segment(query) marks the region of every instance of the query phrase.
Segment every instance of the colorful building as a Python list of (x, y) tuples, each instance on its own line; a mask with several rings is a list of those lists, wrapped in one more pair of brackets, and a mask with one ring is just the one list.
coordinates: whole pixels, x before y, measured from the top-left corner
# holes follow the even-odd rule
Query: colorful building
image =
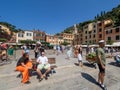
[(31, 31), (21, 31), (17, 33), (16, 36), (16, 42), (19, 43), (20, 43), (21, 40), (29, 40), (33, 41), (33, 32)]
[(36, 41), (43, 41), (43, 43), (46, 39), (46, 33), (43, 31), (37, 30), (33, 30), (33, 40)]

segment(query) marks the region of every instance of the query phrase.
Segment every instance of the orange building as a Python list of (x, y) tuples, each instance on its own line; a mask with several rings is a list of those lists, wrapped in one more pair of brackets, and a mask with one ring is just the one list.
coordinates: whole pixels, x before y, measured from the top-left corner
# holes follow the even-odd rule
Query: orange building
[(105, 30), (106, 32), (105, 31), (106, 43), (108, 42), (106, 41), (119, 42), (120, 42), (120, 26), (112, 28), (106, 28)]
[(46, 34), (46, 42), (48, 42), (52, 45), (56, 45), (59, 44), (58, 40), (58, 36), (52, 35), (50, 35)]
[(33, 40), (36, 41), (45, 41), (45, 39), (46, 33), (43, 31), (37, 30), (33, 30)]

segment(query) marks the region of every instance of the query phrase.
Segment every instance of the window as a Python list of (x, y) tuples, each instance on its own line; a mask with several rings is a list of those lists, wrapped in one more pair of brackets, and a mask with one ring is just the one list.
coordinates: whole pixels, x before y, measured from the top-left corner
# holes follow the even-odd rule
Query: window
[(84, 38), (87, 39), (87, 36)]
[(23, 37), (23, 35), (24, 34), (20, 33), (19, 32), (18, 37)]
[(118, 32), (119, 32), (119, 28), (116, 28), (115, 31)]
[(92, 26), (95, 28), (96, 28), (96, 25)]
[(99, 23), (99, 26), (102, 26), (102, 23)]
[(26, 36), (32, 36), (32, 34), (30, 33), (26, 33)]
[(111, 37), (108, 37), (108, 40), (111, 40)]
[(18, 34), (18, 37), (20, 37), (20, 34)]
[(85, 33), (87, 34), (87, 30)]
[(112, 30), (110, 30), (110, 33), (112, 33)]
[(106, 34), (108, 34), (112, 33), (112, 30), (108, 30), (107, 29)]
[(100, 32), (103, 30), (100, 28), (99, 31)]
[(106, 34), (108, 34), (108, 31), (106, 31)]
[(96, 33), (96, 30), (94, 30), (94, 33)]
[(102, 34), (99, 34), (99, 38), (102, 38)]
[(88, 37), (91, 38), (91, 35)]
[(91, 32), (88, 33), (91, 34)]
[(93, 36), (95, 39), (95, 34)]
[(119, 40), (120, 39), (119, 35), (116, 35), (116, 40)]
[(91, 41), (88, 42), (91, 43)]

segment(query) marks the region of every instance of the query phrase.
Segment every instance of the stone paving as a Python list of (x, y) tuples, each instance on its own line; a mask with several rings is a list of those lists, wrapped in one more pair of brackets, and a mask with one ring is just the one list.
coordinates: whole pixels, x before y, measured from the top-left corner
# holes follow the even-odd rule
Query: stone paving
[[(22, 78), (16, 78), (16, 76), (20, 73), (18, 72), (14, 72), (14, 71), (16, 64), (17, 61), (16, 62), (14, 58), (12, 62), (13, 63), (6, 65), (0, 66), (0, 90), (102, 90), (98, 85), (97, 87), (96, 83), (98, 72), (98, 68), (96, 69), (91, 66), (90, 65), (85, 59), (85, 55), (84, 58), (84, 65), (82, 68), (78, 66), (76, 66), (77, 60), (77, 58), (72, 58), (69, 60), (65, 59), (66, 57), (66, 55), (65, 54), (61, 54), (57, 56), (58, 55), (53, 54), (53, 52), (49, 51), (47, 51), (47, 57), (54, 57), (56, 58), (56, 62), (57, 68), (55, 68), (56, 73), (55, 73), (48, 78), (48, 80), (44, 80), (40, 82), (39, 83), (36, 75), (31, 76), (30, 78), (31, 84), (27, 85), (23, 85), (20, 83), (21, 79)], [(120, 67), (115, 65), (114, 62), (113, 58), (107, 58), (107, 66), (106, 70), (105, 83), (107, 87), (108, 90), (120, 90)], [(16, 59), (17, 59), (20, 57), (20, 52), (22, 52), (18, 50), (16, 53)], [(31, 51), (30, 56), (32, 59), (34, 56), (34, 55), (33, 51)]]

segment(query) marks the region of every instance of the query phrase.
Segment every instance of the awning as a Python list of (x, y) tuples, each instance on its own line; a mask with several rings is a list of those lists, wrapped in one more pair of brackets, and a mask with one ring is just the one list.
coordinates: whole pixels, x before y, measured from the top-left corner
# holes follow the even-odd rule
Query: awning
[(120, 46), (120, 42), (115, 42), (114, 41), (113, 46)]

